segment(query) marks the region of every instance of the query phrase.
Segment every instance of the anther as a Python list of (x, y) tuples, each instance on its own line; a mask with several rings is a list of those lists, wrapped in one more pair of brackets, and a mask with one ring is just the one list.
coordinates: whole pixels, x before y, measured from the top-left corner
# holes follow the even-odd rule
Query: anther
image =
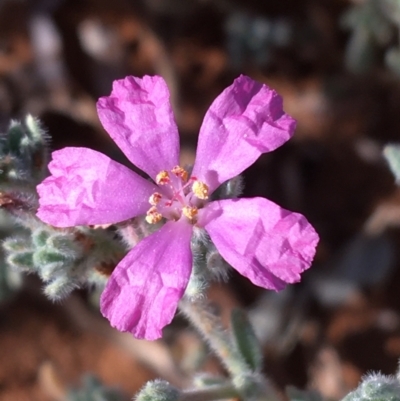
[(156, 192), (152, 194), (149, 199), (149, 203), (153, 206), (156, 206), (160, 201), (162, 197), (163, 196), (159, 193)]
[(145, 219), (149, 224), (155, 224), (159, 222), (162, 218), (162, 215), (158, 212), (157, 208), (153, 206), (147, 211)]
[(180, 166), (176, 166), (170, 171), (178, 177), (184, 182), (186, 182), (188, 178), (188, 172)]
[(164, 185), (170, 182), (170, 178), (168, 172), (164, 170), (157, 174), (156, 179), (156, 183), (160, 185)]
[(188, 218), (190, 220), (194, 220), (196, 217), (198, 213), (198, 211), (197, 207), (192, 207), (186, 206), (182, 208), (182, 212), (184, 216)]
[(195, 181), (192, 186), (192, 190), (195, 196), (198, 198), (203, 200), (208, 199), (209, 190), (208, 186), (204, 183), (200, 181)]

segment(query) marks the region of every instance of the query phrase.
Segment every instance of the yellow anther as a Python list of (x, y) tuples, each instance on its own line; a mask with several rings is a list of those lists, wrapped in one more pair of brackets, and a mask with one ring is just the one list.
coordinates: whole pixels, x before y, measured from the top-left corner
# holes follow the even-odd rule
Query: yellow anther
[(159, 222), (162, 218), (162, 215), (158, 212), (157, 208), (153, 206), (147, 211), (145, 220), (150, 224), (155, 224)]
[(198, 211), (197, 207), (192, 207), (186, 206), (182, 208), (182, 212), (184, 216), (188, 218), (190, 220), (194, 220), (196, 217), (198, 213)]
[(188, 172), (180, 166), (176, 166), (170, 171), (178, 177), (182, 179), (183, 182), (186, 182), (188, 178)]
[(159, 193), (156, 192), (152, 194), (149, 199), (149, 203), (153, 206), (156, 206), (160, 201), (162, 197), (163, 196)]
[(160, 185), (163, 185), (170, 182), (170, 178), (168, 172), (164, 170), (157, 174), (156, 179), (156, 183)]
[(204, 183), (200, 181), (195, 181), (192, 186), (192, 190), (195, 196), (198, 198), (203, 200), (208, 199), (209, 190), (208, 186)]

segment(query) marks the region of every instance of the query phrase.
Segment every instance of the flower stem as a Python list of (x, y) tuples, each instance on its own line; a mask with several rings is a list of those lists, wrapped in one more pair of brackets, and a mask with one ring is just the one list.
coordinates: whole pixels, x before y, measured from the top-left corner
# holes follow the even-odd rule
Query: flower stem
[[(243, 400), (276, 401), (281, 400), (272, 385), (262, 376), (260, 372), (252, 370), (233, 343), (228, 330), (223, 327), (220, 317), (213, 311), (208, 302), (204, 300), (192, 301), (184, 297), (181, 301), (179, 305), (180, 310), (195, 327), (207, 342), (212, 350), (214, 351), (231, 376), (231, 384), (218, 387), (212, 387), (202, 390), (206, 393), (194, 393), (190, 401), (206, 401), (226, 398), (229, 393), (229, 398), (239, 396)], [(188, 401), (190, 396), (187, 392), (179, 401)], [(211, 391), (221, 391), (217, 394)]]
[(179, 397), (179, 401), (210, 401), (226, 399), (235, 398), (239, 398), (240, 396), (238, 392), (235, 389), (232, 384), (226, 384), (224, 385), (217, 385), (211, 386), (207, 388), (195, 390), (191, 390), (183, 391)]
[(212, 350), (214, 351), (229, 373), (234, 377), (241, 374), (249, 369), (243, 358), (233, 346), (230, 338), (227, 332), (222, 325), (219, 317), (212, 310), (208, 302), (203, 300), (193, 301), (183, 298), (179, 304), (180, 310), (195, 327), (207, 342)]

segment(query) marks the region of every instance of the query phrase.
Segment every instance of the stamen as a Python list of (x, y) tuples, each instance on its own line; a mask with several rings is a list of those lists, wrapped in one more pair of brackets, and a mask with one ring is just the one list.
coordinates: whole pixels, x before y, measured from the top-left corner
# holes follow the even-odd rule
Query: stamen
[(152, 194), (149, 199), (149, 203), (153, 206), (156, 206), (160, 201), (162, 197), (162, 195), (160, 193), (156, 192)]
[(182, 212), (184, 216), (188, 218), (190, 220), (194, 220), (196, 217), (198, 213), (198, 211), (197, 207), (192, 207), (186, 206), (182, 208)]
[(188, 178), (188, 172), (180, 166), (176, 166), (170, 171), (178, 177), (184, 182), (186, 182)]
[(192, 190), (195, 196), (198, 198), (203, 200), (208, 199), (209, 190), (208, 186), (204, 183), (200, 181), (195, 181), (192, 186)]
[(160, 214), (155, 206), (153, 206), (147, 211), (145, 220), (150, 224), (155, 224), (159, 222), (162, 218), (162, 215)]
[(164, 170), (157, 174), (156, 179), (156, 183), (160, 185), (164, 185), (170, 182), (170, 178), (168, 172)]

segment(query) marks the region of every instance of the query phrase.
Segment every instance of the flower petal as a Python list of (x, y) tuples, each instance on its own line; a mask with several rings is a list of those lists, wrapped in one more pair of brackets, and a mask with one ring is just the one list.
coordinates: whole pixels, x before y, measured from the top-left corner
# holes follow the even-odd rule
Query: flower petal
[(314, 256), (319, 238), (314, 229), (302, 215), (285, 210), (269, 200), (262, 198), (223, 200), (213, 202), (207, 205), (199, 219), (199, 224), (203, 225), (223, 258), (243, 275), (250, 279), (255, 284), (265, 288), (277, 290), (283, 289), (286, 283), (292, 283), (300, 281), (300, 273), (309, 268)]
[(37, 188), (40, 206), (37, 215), (42, 221), (57, 227), (66, 227), (78, 225), (85, 225), (115, 223), (146, 213), (150, 206), (148, 200), (150, 195), (156, 190), (156, 186), (138, 175), (126, 167), (116, 162), (99, 152), (85, 148), (68, 147), (61, 150), (53, 152), (49, 168), (52, 175), (46, 178)]
[(271, 151), (282, 145), (293, 135), (296, 123), (294, 119), (284, 113), (282, 106), (282, 99), (274, 90), (243, 75), (238, 78), (215, 99), (205, 116), (200, 132), (198, 143), (196, 160), (192, 174), (200, 180), (205, 181), (212, 191), (227, 180), (239, 174), (252, 164), (263, 153)]
[(169, 99), (170, 95), (165, 81), (159, 76), (145, 76), (141, 79), (129, 75), (124, 79), (114, 81), (113, 88), (111, 95), (98, 99), (97, 106), (99, 118), (105, 129), (132, 163), (148, 174), (154, 179), (161, 170), (168, 170), (179, 164), (179, 136)]
[(149, 340), (154, 340), (162, 336), (162, 328), (172, 321), (179, 301), (183, 295), (191, 273), (192, 257), (190, 246), (192, 227), (187, 223), (168, 222), (160, 230), (145, 238), (135, 246), (119, 264), (113, 272), (101, 297), (101, 310), (104, 316), (110, 320), (112, 326), (121, 331), (131, 332), (136, 338), (143, 338)]

